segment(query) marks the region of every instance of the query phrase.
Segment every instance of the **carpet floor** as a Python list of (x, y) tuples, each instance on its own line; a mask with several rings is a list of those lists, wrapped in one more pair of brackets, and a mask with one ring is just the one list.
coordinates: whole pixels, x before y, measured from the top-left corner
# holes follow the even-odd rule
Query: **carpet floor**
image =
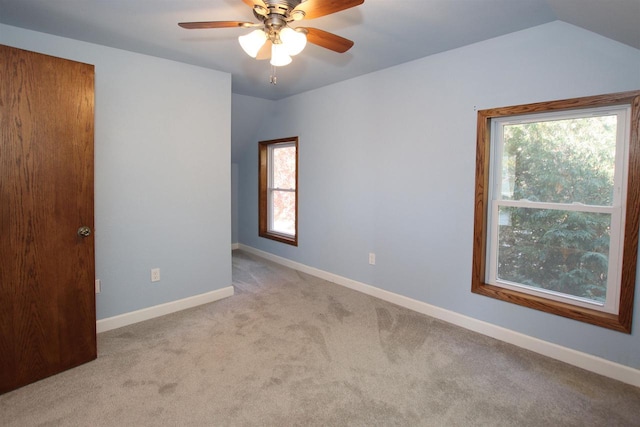
[(97, 335), (99, 355), (95, 361), (0, 396), (0, 425), (5, 426), (551, 426), (640, 426), (640, 393), (639, 389), (539, 355), (270, 262), (241, 251), (233, 251), (234, 297)]

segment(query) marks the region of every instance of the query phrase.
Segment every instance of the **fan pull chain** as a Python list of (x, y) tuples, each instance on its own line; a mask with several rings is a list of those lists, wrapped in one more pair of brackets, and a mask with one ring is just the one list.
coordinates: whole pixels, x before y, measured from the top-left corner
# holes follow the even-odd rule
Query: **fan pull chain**
[(276, 67), (272, 65), (271, 68), (270, 83), (273, 85), (277, 85)]

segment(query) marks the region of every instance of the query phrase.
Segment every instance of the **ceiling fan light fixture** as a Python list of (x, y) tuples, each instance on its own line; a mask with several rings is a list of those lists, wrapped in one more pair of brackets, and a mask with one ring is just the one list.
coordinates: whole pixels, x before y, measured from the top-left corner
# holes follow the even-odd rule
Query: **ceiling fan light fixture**
[(285, 66), (292, 62), (292, 59), (289, 54), (287, 48), (284, 44), (280, 43), (273, 43), (272, 46), (271, 62), (270, 60), (271, 65), (276, 66)]
[(286, 47), (287, 51), (290, 56), (294, 56), (300, 53), (305, 48), (307, 41), (306, 34), (288, 27), (281, 29), (279, 36), (282, 42)]
[(266, 33), (263, 30), (259, 29), (251, 32), (251, 33), (238, 37), (239, 42), (241, 46), (246, 53), (253, 58), (256, 57), (261, 47), (263, 46), (267, 39)]

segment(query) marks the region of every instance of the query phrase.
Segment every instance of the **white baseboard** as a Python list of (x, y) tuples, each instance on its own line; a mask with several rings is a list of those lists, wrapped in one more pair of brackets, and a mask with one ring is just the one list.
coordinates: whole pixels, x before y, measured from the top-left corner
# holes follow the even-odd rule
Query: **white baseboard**
[(234, 250), (240, 249), (239, 248), (239, 243), (232, 243), (231, 245), (231, 249)]
[(96, 323), (97, 333), (104, 332), (114, 329), (165, 315), (186, 309), (216, 301), (234, 295), (234, 290), (233, 286), (229, 286), (217, 290), (170, 302), (123, 314), (99, 320)]
[(635, 386), (640, 388), (640, 370), (623, 365), (592, 355), (555, 344), (489, 323), (391, 292), (312, 267), (248, 246), (240, 244), (239, 249), (291, 268), (326, 280), (409, 309), (520, 347), (613, 379)]

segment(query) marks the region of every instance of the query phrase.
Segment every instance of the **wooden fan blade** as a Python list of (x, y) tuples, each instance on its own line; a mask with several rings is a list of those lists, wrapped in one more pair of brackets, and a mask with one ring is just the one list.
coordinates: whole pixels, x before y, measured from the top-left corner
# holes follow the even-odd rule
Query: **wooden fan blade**
[(348, 51), (354, 44), (354, 42), (345, 38), (339, 36), (325, 31), (314, 28), (304, 28), (307, 32), (307, 41), (330, 50), (341, 53)]
[(256, 25), (250, 22), (234, 21), (207, 21), (203, 22), (187, 22), (179, 23), (178, 25), (183, 28), (188, 29), (203, 29), (220, 28), (247, 27)]
[(294, 10), (300, 10), (305, 12), (305, 19), (312, 19), (335, 13), (344, 10), (363, 4), (365, 0), (307, 0), (296, 7)]
[(271, 58), (271, 54), (272, 42), (269, 40), (267, 40), (262, 47), (258, 52), (255, 59), (258, 60), (266, 60)]
[(243, 2), (253, 9), (255, 5), (258, 5), (264, 7), (266, 10), (266, 6), (263, 0), (242, 0)]

